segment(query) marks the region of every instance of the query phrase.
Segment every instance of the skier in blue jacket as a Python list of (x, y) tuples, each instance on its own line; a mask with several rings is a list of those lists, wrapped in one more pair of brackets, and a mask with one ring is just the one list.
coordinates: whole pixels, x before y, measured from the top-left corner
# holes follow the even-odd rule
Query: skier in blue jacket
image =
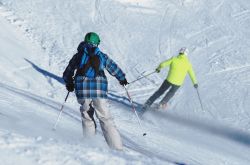
[(79, 44), (78, 48), (78, 52), (73, 56), (63, 74), (63, 78), (66, 84), (66, 87), (69, 92), (75, 91), (78, 103), (81, 104), (80, 110), (82, 118), (82, 124), (84, 135), (90, 136), (95, 134), (96, 129), (95, 121), (93, 115), (95, 111), (95, 113), (97, 118), (99, 119), (103, 134), (107, 143), (110, 147), (121, 151), (123, 146), (120, 135), (114, 124), (110, 113), (108, 110), (107, 102), (108, 82), (104, 70), (105, 69), (120, 82), (123, 86), (128, 84), (123, 71), (119, 68), (117, 64), (99, 49), (98, 46), (100, 43), (100, 39), (98, 35), (94, 32), (90, 32), (85, 35), (85, 40)]

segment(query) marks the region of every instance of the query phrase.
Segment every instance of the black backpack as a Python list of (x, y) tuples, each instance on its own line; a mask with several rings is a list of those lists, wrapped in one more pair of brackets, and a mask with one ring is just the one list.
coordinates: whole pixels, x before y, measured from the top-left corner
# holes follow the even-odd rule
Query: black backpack
[(84, 63), (81, 67), (79, 64), (79, 69), (77, 71), (77, 75), (86, 76), (84, 77), (94, 78), (101, 74), (100, 67), (101, 61), (99, 56), (95, 54), (96, 48), (97, 47), (89, 47), (91, 48), (87, 48), (87, 52), (81, 53), (81, 59), (80, 61)]

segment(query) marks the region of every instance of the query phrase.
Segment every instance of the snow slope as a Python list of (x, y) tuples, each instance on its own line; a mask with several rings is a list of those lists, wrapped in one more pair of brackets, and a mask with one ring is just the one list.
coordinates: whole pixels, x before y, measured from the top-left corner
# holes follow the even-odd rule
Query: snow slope
[[(1, 93), (0, 96), (0, 119), (0, 145), (0, 154), (1, 164), (10, 165), (18, 163), (25, 164), (84, 164), (98, 164), (102, 163), (107, 164), (133, 164), (155, 162), (155, 160), (134, 151), (128, 151), (124, 153), (109, 150), (104, 140), (101, 136), (95, 139), (84, 142), (81, 131), (81, 127), (79, 114), (70, 108), (66, 106), (63, 121), (58, 127), (58, 131), (52, 131), (53, 126), (56, 119), (61, 103), (40, 95), (46, 95), (42, 90), (50, 84), (43, 84), (37, 82), (46, 82), (45, 78), (34, 70), (30, 64), (25, 59), (33, 55), (29, 50), (31, 42), (25, 43), (23, 38), (4, 20), (0, 18), (0, 31), (1, 37), (0, 42), (3, 47), (1, 48), (1, 59), (5, 69), (1, 69), (3, 75), (0, 84)], [(13, 51), (4, 51), (2, 48), (7, 48)], [(13, 60), (16, 68), (12, 71)], [(160, 160), (156, 160), (156, 163), (164, 163)], [(22, 42), (18, 41), (22, 38)], [(36, 53), (40, 52), (37, 49)], [(29, 92), (30, 89), (33, 93)]]
[[(249, 35), (250, 3), (246, 0), (233, 1), (183, 0), (179, 1), (163, 0), (128, 0), (82, 1), (40, 0), (34, 1), (0, 0), (0, 52), (1, 56), (0, 107), (0, 157), (4, 164), (13, 164), (19, 162), (23, 164), (172, 164), (248, 164), (250, 151), (250, 125), (249, 121), (250, 113), (249, 87), (250, 83)], [(204, 113), (201, 109), (197, 95), (188, 78), (186, 82), (171, 101), (169, 112), (148, 113), (142, 118), (143, 129), (139, 127), (135, 117), (130, 108), (125, 92), (119, 85), (114, 78), (109, 77), (110, 81), (109, 107), (115, 119), (116, 124), (121, 133), (125, 147), (125, 152), (109, 151), (100, 132), (94, 140), (83, 139), (81, 132), (81, 126), (78, 106), (72, 93), (69, 98), (62, 119), (56, 132), (51, 131), (60, 107), (66, 93), (60, 77), (68, 61), (72, 56), (78, 44), (88, 31), (95, 31), (100, 34), (102, 41), (100, 47), (112, 57), (124, 70), (127, 74), (128, 80), (132, 81), (143, 74), (150, 72), (163, 60), (175, 55), (181, 46), (187, 46), (190, 50), (190, 58), (196, 71), (199, 84), (199, 89), (204, 107)], [(157, 88), (165, 77), (167, 70), (161, 72), (128, 87), (134, 101), (138, 104), (143, 103)], [(142, 137), (144, 131), (149, 135)]]

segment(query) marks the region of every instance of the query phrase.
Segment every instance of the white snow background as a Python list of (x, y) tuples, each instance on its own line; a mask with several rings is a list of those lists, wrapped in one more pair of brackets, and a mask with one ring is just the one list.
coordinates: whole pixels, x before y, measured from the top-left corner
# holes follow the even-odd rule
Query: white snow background
[[(250, 165), (250, 38), (250, 0), (97, 0), (0, 0), (0, 140), (0, 164), (5, 165), (21, 164), (29, 165), (40, 164), (44, 165), (113, 164), (149, 164), (224, 165)], [(147, 112), (142, 119), (142, 128), (138, 123), (124, 91), (115, 78), (109, 76), (109, 107), (122, 137), (125, 148), (123, 152), (110, 150), (105, 142), (99, 126), (97, 136), (93, 139), (84, 139), (82, 132), (79, 106), (72, 92), (65, 105), (63, 114), (56, 131), (51, 131), (67, 92), (61, 79), (62, 73), (75, 52), (78, 45), (89, 31), (96, 31), (101, 37), (100, 48), (119, 64), (126, 74), (129, 82), (154, 70), (160, 62), (176, 55), (180, 47), (187, 46), (190, 51), (189, 56), (197, 76), (204, 112), (202, 109), (196, 91), (188, 77), (183, 85), (171, 101), (167, 111), (155, 112)], [(159, 86), (166, 77), (168, 69), (163, 69), (160, 74), (156, 74), (128, 86), (131, 95), (135, 105), (143, 104), (146, 100)], [(147, 136), (142, 136), (143, 132), (147, 132)]]

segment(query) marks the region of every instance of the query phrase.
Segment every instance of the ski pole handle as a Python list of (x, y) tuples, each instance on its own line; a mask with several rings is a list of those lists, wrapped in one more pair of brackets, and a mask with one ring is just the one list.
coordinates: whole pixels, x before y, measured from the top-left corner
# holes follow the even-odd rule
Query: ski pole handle
[(129, 82), (129, 84), (131, 84), (142, 79), (143, 78), (148, 77), (148, 76), (153, 74), (157, 72), (155, 71), (154, 71), (150, 73), (141, 77), (137, 79), (132, 81), (133, 82)]

